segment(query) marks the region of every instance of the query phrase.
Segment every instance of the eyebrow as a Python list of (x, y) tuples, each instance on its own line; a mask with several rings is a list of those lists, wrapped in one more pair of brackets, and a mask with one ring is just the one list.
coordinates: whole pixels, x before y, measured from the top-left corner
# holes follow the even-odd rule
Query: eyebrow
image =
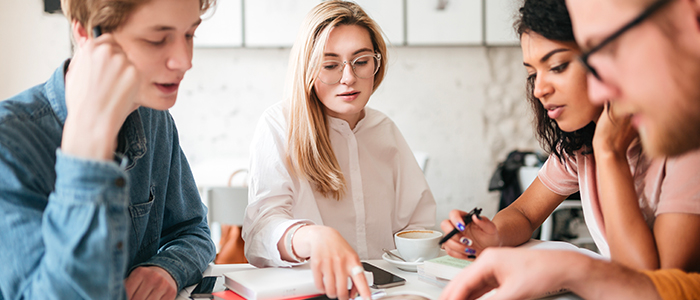
[[(176, 29), (175, 27), (169, 26), (157, 25), (150, 28), (154, 31), (160, 32), (163, 31), (171, 31)], [(202, 20), (203, 19), (199, 19), (191, 25), (191, 27), (195, 27), (201, 24)]]
[[(368, 48), (363, 48), (356, 51), (352, 54), (353, 56), (363, 52), (373, 52), (373, 50)], [(339, 57), (339, 55), (334, 53), (325, 53), (324, 56)]]
[[(555, 49), (549, 52), (540, 59), (540, 62), (543, 63), (550, 59), (554, 54), (562, 52), (570, 51), (570, 49), (564, 48), (557, 48), (559, 49)], [(524, 62), (523, 65), (530, 67), (531, 67), (531, 65), (527, 63)]]

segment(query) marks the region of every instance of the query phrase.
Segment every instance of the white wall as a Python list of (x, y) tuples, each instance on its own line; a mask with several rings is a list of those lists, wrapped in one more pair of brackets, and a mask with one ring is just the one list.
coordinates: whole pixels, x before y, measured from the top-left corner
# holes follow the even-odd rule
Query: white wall
[[(537, 145), (533, 138), (529, 109), (523, 96), (525, 79), (519, 47), (438, 47), (398, 47), (389, 52), (389, 72), (384, 82), (371, 99), (369, 105), (384, 112), (396, 122), (413, 150), (427, 152), (430, 157), (426, 172), (427, 179), (438, 202), (438, 216), (443, 219), (452, 208), (470, 209), (474, 206), (484, 207), (490, 217), (496, 212), (498, 194), (487, 192), (488, 181), (498, 161), (502, 160), (509, 151), (515, 149), (536, 149)], [(191, 162), (203, 174), (201, 182), (224, 183), (231, 171), (246, 167), (252, 130), (263, 110), (281, 99), (289, 49), (195, 49), (194, 68), (188, 74), (182, 86), (178, 103), (171, 111), (177, 122), (183, 147)]]
[(59, 13), (54, 15), (43, 13), (43, 0), (1, 0), (0, 8), (0, 99), (5, 99), (23, 90), (46, 80), (63, 60), (69, 57), (70, 49), (69, 26), (64, 16)]
[[(371, 99), (369, 105), (385, 113), (396, 122), (413, 150), (427, 152), (430, 157), (426, 172), (426, 177), (438, 202), (438, 219), (444, 219), (451, 208), (471, 209), (475, 206), (484, 207), (486, 216), (494, 216), (498, 203), (498, 194), (487, 192), (488, 181), (496, 165), (513, 149), (538, 149), (533, 136), (529, 108), (524, 98), (525, 73), (519, 47), (400, 47), (389, 50), (389, 74), (380, 88)], [(182, 146), (195, 170), (200, 183), (224, 184), (230, 171), (246, 167), (252, 132), (259, 116), (265, 108), (281, 100), (289, 49), (204, 49), (196, 48), (194, 66), (183, 81), (178, 102), (171, 111), (178, 125)], [(5, 98), (31, 86), (44, 81), (69, 53), (68, 25), (61, 15), (44, 15), (41, 0), (3, 1), (0, 5), (0, 38), (3, 42), (0, 52), (0, 99)]]

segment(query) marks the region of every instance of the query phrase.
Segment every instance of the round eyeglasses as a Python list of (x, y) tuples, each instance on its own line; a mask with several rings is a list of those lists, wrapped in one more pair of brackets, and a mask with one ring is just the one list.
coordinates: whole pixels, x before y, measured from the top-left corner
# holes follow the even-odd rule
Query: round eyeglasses
[(338, 83), (342, 78), (345, 65), (349, 63), (355, 76), (364, 79), (370, 78), (378, 72), (380, 66), (381, 54), (377, 53), (373, 54), (369, 54), (360, 56), (350, 61), (343, 61), (331, 60), (323, 61), (320, 72), (317, 78), (322, 82), (330, 85)]

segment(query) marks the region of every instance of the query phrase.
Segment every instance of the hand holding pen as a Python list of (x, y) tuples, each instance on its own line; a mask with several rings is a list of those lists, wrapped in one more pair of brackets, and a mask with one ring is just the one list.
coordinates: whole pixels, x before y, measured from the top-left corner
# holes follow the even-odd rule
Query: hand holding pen
[(478, 219), (479, 217), (480, 219), (480, 214), (482, 210), (483, 209), (477, 208), (475, 208), (467, 214), (463, 218), (464, 223), (458, 223), (456, 227), (442, 238), (439, 242), (440, 246), (444, 243), (457, 233), (465, 230), (467, 225), (472, 222), (472, 216), (476, 215)]
[(488, 218), (481, 216), (482, 209), (476, 208), (467, 213), (459, 210), (454, 210), (450, 212), (450, 219), (444, 220), (441, 224), (441, 229), (447, 233), (440, 242), (447, 253), (451, 256), (464, 259), (473, 258), (485, 248), (491, 246), (499, 246), (500, 240), (496, 226)]

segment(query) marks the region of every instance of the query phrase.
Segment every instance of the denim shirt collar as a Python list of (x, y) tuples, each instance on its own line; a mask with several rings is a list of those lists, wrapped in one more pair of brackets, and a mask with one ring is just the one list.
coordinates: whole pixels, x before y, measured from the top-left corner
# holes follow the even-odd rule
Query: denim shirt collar
[(54, 73), (45, 85), (45, 95), (49, 102), (62, 127), (64, 125), (67, 115), (67, 109), (65, 99), (65, 76), (71, 59), (67, 59), (61, 67), (57, 68)]
[[(139, 110), (144, 108), (139, 108), (130, 114), (125, 121), (120, 130), (118, 140), (118, 149), (123, 149), (123, 153), (116, 154), (127, 159), (126, 171), (133, 168), (137, 159), (143, 157), (147, 151), (145, 134)], [(61, 125), (64, 126), (67, 116), (67, 108), (65, 98), (65, 76), (71, 59), (67, 59), (61, 67), (57, 68), (53, 75), (45, 84), (45, 95), (51, 106)]]
[(136, 160), (144, 156), (147, 150), (147, 143), (140, 115), (139, 108), (130, 114), (120, 130), (118, 143), (121, 145), (117, 148), (120, 149), (122, 144), (124, 148), (123, 155), (128, 159), (128, 163), (126, 167), (126, 171), (134, 167)]

